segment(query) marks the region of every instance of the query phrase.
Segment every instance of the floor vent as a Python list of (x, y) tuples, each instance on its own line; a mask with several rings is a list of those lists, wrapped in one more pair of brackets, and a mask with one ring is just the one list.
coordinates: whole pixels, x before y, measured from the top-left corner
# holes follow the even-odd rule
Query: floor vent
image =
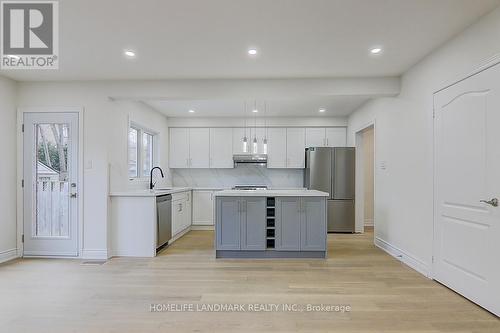
[(90, 261), (86, 261), (82, 262), (82, 265), (102, 265), (106, 263), (108, 261), (104, 260), (94, 260)]

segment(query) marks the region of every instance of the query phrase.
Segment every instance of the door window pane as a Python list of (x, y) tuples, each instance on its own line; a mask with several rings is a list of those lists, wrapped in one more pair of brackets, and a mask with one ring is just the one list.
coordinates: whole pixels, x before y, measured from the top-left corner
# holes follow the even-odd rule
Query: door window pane
[(138, 130), (134, 128), (130, 127), (129, 129), (128, 142), (128, 163), (129, 177), (132, 178), (138, 177)]
[(33, 220), (32, 237), (69, 237), (69, 184), (68, 180), (69, 128), (68, 124), (54, 124), (39, 124), (35, 125), (36, 135), (36, 164), (35, 168), (36, 172), (35, 178), (36, 190), (35, 196), (36, 206), (36, 212)]
[(150, 133), (143, 132), (142, 139), (142, 155), (143, 169), (142, 167), (143, 176), (147, 177), (149, 174), (153, 166), (153, 135), (149, 134)]

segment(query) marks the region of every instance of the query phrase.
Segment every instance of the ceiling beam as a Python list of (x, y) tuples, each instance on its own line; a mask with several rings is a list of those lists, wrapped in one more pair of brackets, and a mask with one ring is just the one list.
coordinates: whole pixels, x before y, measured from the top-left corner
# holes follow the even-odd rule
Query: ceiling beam
[(214, 80), (210, 79), (198, 80), (169, 80), (147, 81), (96, 81), (96, 84), (105, 85), (111, 100), (161, 100), (184, 99), (210, 99), (233, 98), (285, 98), (305, 96), (351, 96), (384, 97), (397, 96), (400, 91), (400, 77), (377, 77), (375, 78), (335, 78), (313, 79), (262, 79)]

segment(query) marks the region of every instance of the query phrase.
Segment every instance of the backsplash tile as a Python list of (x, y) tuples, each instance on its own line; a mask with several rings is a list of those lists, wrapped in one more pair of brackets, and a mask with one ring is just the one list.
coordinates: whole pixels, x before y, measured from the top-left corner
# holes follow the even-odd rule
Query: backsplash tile
[(213, 187), (230, 188), (236, 185), (247, 185), (249, 184), (266, 185), (271, 188), (303, 188), (303, 169), (268, 169), (261, 166), (247, 165), (245, 166), (239, 166), (233, 169), (171, 169), (173, 182), (173, 186), (178, 187)]

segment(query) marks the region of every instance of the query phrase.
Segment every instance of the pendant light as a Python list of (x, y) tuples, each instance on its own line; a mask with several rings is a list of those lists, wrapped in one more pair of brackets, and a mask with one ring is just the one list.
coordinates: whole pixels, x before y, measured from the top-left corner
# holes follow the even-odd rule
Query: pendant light
[(248, 152), (248, 139), (246, 135), (247, 128), (246, 123), (246, 110), (247, 106), (246, 105), (246, 100), (244, 103), (244, 136), (242, 141), (243, 147), (243, 152), (246, 153)]
[[(253, 154), (257, 154), (258, 152), (258, 144), (256, 134), (256, 120), (257, 114), (258, 113), (254, 112), (255, 113), (254, 120), (254, 135), (252, 147)], [(254, 106), (254, 110), (257, 110), (257, 103), (255, 99)]]
[(268, 152), (267, 134), (267, 126), (266, 120), (267, 106), (267, 102), (264, 102), (264, 131), (265, 131), (263, 143), (263, 154), (267, 154)]

